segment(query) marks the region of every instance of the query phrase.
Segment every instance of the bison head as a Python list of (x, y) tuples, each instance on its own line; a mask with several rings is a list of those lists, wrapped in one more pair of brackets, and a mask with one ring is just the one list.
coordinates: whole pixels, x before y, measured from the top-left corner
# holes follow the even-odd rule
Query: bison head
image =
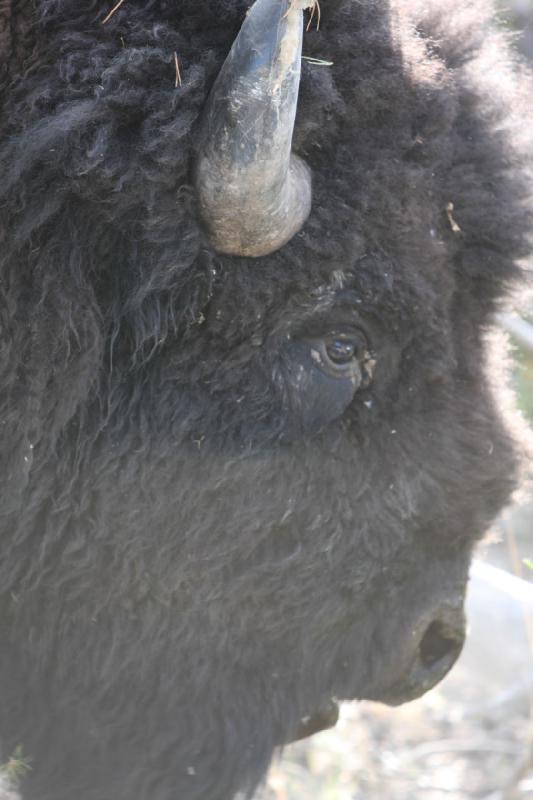
[(499, 300), (516, 277), (532, 222), (527, 183), (531, 146), (515, 120), (526, 115), (524, 81), (511, 73), (504, 41), (491, 29), (485, 3), (324, 1), (321, 30), (306, 33), (304, 62), (300, 58), (305, 1), (189, 0), (118, 4), (106, 18), (91, 1), (41, 0), (26, 11), (8, 3), (4, 30), (0, 281), (2, 325), (0, 420), (2, 471), (0, 590), (0, 748), (5, 758), (20, 745), (33, 763), (23, 787), (25, 800), (231, 800), (238, 791), (252, 795), (276, 747), (332, 722), (337, 699), (370, 698), (396, 704), (414, 698), (435, 684), (453, 664), (464, 641), (463, 599), (472, 547), (513, 491), (517, 457), (488, 382), (487, 328)]

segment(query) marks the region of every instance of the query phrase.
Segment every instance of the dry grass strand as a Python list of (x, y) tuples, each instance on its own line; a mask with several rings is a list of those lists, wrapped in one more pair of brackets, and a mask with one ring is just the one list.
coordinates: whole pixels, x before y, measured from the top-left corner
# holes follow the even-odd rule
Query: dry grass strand
[(175, 75), (175, 87), (177, 88), (182, 86), (182, 81), (180, 69), (178, 56), (176, 50), (174, 53)]
[(125, 1), (126, 0), (119, 0), (116, 4), (109, 12), (102, 22), (101, 24), (104, 25), (108, 22), (115, 13), (122, 5)]

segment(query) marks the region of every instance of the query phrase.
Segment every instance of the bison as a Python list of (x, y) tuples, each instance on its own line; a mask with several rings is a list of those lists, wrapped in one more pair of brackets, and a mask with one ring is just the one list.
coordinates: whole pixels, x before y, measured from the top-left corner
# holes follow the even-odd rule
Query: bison
[(218, 0), (124, 0), (111, 8), (93, 0), (2, 0), (0, 34), (2, 114), (0, 259), (1, 367), (0, 758), (30, 760), (19, 789), (26, 800), (220, 800), (252, 796), (276, 748), (334, 722), (337, 700), (365, 698), (396, 704), (417, 697), (440, 680), (456, 660), (464, 639), (463, 599), (472, 549), (516, 485), (520, 453), (492, 388), (503, 382), (501, 364), (489, 375), (488, 329), (494, 312), (519, 277), (532, 226), (530, 82), (493, 25), (487, 2), (444, 0), (324, 0)]

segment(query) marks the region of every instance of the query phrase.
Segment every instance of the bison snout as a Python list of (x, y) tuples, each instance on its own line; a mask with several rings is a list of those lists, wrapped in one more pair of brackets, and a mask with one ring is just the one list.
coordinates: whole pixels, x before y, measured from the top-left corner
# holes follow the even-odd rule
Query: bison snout
[(389, 689), (375, 698), (392, 705), (397, 705), (417, 698), (440, 682), (456, 662), (464, 645), (466, 630), (465, 616), (463, 607), (445, 606), (432, 616), (425, 615), (413, 629), (410, 650), (406, 658), (407, 667), (402, 677)]

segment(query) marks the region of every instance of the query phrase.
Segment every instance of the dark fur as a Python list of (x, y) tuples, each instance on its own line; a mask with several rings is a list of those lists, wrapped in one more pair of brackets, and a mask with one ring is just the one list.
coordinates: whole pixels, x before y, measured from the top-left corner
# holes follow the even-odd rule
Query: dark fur
[[(385, 0), (322, 0), (323, 28), (306, 34), (305, 54), (334, 61), (332, 68), (305, 63), (294, 147), (314, 170), (314, 206), (305, 229), (277, 253), (257, 260), (216, 256), (209, 248), (198, 221), (190, 180), (201, 107), (250, 3), (239, 0), (128, 0), (104, 26), (101, 0), (37, 0), (35, 5), (14, 0), (2, 39), (3, 134), (0, 152), (1, 242), (0, 248), (1, 378), (0, 743), (4, 761), (20, 744), (34, 766), (22, 789), (27, 800), (230, 800), (238, 789), (251, 792), (267, 768), (274, 747), (289, 739), (299, 718), (331, 697), (370, 697), (395, 680), (395, 657), (419, 610), (464, 585), (471, 547), (507, 499), (514, 483), (516, 457), (487, 385), (484, 334), (494, 308), (518, 275), (517, 261), (527, 254), (531, 215), (526, 194), (530, 153), (523, 83), (513, 72), (506, 43), (490, 26), (486, 3), (424, 2), (399, 1), (393, 13)], [(280, 360), (287, 337), (337, 324), (336, 299), (343, 288), (354, 292), (377, 357), (374, 383), (340, 417), (314, 437), (297, 431), (297, 412), (290, 409)], [(180, 57), (182, 86), (174, 88), (173, 52)], [(451, 202), (460, 232), (452, 230), (446, 209)]]

